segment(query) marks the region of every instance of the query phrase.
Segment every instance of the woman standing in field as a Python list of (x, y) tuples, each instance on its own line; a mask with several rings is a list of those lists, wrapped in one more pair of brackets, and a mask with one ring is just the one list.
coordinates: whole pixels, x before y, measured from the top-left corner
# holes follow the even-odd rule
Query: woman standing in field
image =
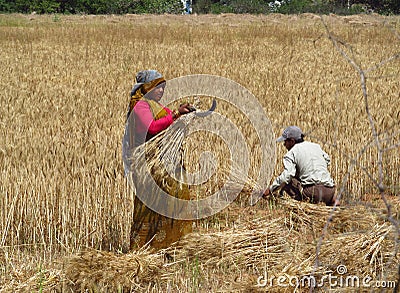
[[(186, 104), (181, 105), (177, 110), (172, 110), (162, 105), (160, 101), (164, 93), (164, 89), (166, 85), (166, 81), (158, 71), (154, 70), (144, 70), (137, 73), (136, 78), (136, 83), (133, 87), (127, 113), (126, 120), (125, 134), (123, 141), (123, 155), (125, 174), (127, 175), (131, 174), (135, 189), (134, 209), (130, 235), (130, 250), (143, 246), (146, 242), (155, 248), (160, 248), (165, 247), (178, 240), (184, 235), (191, 231), (192, 222), (188, 221), (171, 219), (161, 215), (146, 206), (137, 196), (145, 197), (157, 205), (169, 204), (167, 203), (160, 203), (157, 195), (157, 191), (149, 190), (146, 182), (138, 168), (134, 169), (136, 151), (141, 148), (145, 147), (147, 143), (152, 143), (151, 139), (159, 134), (166, 129), (177, 119), (182, 115), (191, 112), (190, 105)], [(166, 184), (169, 191), (173, 190), (173, 194), (169, 195), (184, 199), (189, 199), (189, 190), (181, 186), (179, 182), (165, 183), (167, 180), (161, 180), (160, 185)], [(165, 186), (158, 186), (165, 190)]]

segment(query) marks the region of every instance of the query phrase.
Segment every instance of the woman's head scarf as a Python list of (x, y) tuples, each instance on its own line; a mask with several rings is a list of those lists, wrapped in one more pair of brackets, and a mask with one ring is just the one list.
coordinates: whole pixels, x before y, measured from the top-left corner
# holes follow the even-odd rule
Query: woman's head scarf
[(132, 89), (130, 94), (131, 98), (130, 101), (127, 115), (127, 119), (138, 101), (142, 99), (144, 95), (154, 89), (158, 85), (166, 81), (162, 75), (156, 70), (142, 70), (137, 73), (136, 78), (136, 82)]
[(133, 87), (131, 91), (131, 96), (135, 95), (136, 91), (140, 88), (142, 88), (143, 95), (144, 94), (148, 92), (149, 92), (159, 84), (166, 81), (165, 80), (161, 73), (160, 73), (156, 70), (142, 70), (137, 73), (136, 78), (136, 83)]

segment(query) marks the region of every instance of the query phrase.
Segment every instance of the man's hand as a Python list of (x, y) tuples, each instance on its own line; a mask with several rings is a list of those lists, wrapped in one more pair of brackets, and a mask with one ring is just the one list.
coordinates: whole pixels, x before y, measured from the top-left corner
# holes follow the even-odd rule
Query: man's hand
[(264, 192), (262, 196), (264, 199), (267, 199), (269, 195), (271, 195), (270, 189), (268, 187)]

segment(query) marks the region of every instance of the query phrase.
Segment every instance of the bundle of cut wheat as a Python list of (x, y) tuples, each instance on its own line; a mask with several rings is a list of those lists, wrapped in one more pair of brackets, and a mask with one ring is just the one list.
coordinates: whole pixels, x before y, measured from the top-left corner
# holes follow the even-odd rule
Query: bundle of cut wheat
[(384, 221), (379, 210), (375, 208), (369, 207), (363, 205), (351, 206), (340, 206), (335, 208), (323, 205), (296, 201), (287, 197), (285, 197), (277, 200), (277, 204), (284, 208), (287, 219), (287, 225), (292, 228), (298, 231), (311, 230), (315, 236), (321, 235), (323, 229), (329, 220), (329, 231), (332, 233), (339, 233), (357, 231), (364, 231), (368, 230), (376, 224), (381, 223)]
[(13, 279), (12, 281), (4, 282), (0, 278), (0, 284), (4, 284), (0, 287), (0, 292), (15, 292), (19, 293), (28, 292), (52, 292), (57, 290), (57, 288), (61, 288), (63, 277), (62, 270), (58, 269), (44, 269), (34, 270), (28, 269), (21, 268), (17, 269), (13, 269), (9, 277)]
[(142, 290), (155, 280), (160, 276), (163, 261), (160, 255), (150, 253), (149, 250), (142, 250), (134, 251), (128, 254), (117, 254), (108, 252), (93, 250), (89, 250), (78, 253), (67, 260), (65, 270), (66, 286), (75, 292), (92, 292), (103, 291), (116, 292), (123, 291), (134, 292)]
[[(198, 233), (190, 235), (164, 251), (178, 260), (186, 258), (191, 259), (197, 259), (206, 265), (213, 267), (225, 267), (255, 269), (261, 270), (268, 267), (271, 271), (280, 272), (282, 271), (287, 272), (298, 273), (310, 269), (307, 265), (298, 259), (296, 254), (300, 247), (298, 247), (301, 237), (296, 231), (291, 231), (285, 227), (283, 219), (280, 218), (270, 223), (264, 219), (259, 219), (233, 229), (226, 230), (222, 232), (201, 234)], [(302, 249), (310, 247), (304, 244)]]
[(377, 224), (371, 227), (369, 231), (360, 231), (335, 235), (330, 235), (321, 247), (320, 255), (318, 256), (320, 261), (327, 269), (336, 270), (339, 265), (345, 266), (348, 273), (360, 276), (370, 275), (372, 277), (381, 276), (385, 269), (385, 265), (389, 262), (388, 253), (392, 248), (390, 232), (393, 232), (393, 227), (388, 222), (381, 224)]

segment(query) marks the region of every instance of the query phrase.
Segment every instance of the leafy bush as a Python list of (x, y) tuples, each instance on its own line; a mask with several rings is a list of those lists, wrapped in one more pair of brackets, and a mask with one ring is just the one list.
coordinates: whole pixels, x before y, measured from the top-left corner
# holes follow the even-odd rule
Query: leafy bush
[(15, 3), (11, 1), (4, 0), (0, 0), (0, 12), (5, 12), (7, 13), (15, 11)]
[(15, 3), (15, 8), (18, 12), (29, 13), (35, 12), (43, 14), (44, 13), (53, 13), (57, 12), (59, 7), (60, 3), (54, 0), (34, 0), (30, 1), (18, 0)]
[(210, 11), (210, 12), (214, 14), (229, 13), (234, 13), (234, 9), (230, 6), (226, 4), (214, 3), (215, 4), (211, 4)]
[(175, 13), (175, 14), (184, 12), (183, 11), (183, 7), (181, 2), (180, 1), (172, 0), (145, 0), (141, 1), (137, 1), (138, 3), (135, 9), (134, 13), (151, 13), (155, 14), (170, 13)]
[(269, 3), (269, 1), (259, 0), (233, 0), (230, 5), (232, 8), (234, 13), (249, 13), (253, 14), (268, 13), (270, 12)]
[[(255, 14), (276, 12), (285, 14), (312, 13), (327, 14), (331, 13), (342, 14), (348, 14), (363, 13), (372, 11), (383, 14), (393, 14), (400, 13), (400, 0), (382, 0), (380, 1), (372, 0), (330, 0), (192, 0), (192, 11), (199, 14), (212, 13), (216, 14), (223, 13), (248, 13)], [(0, 0), (0, 12), (7, 13), (14, 12), (29, 13), (33, 12), (42, 13), (74, 13), (97, 14), (152, 13), (156, 14), (169, 13), (179, 14), (183, 12), (183, 6), (180, 0)]]
[(314, 11), (320, 9), (315, 3), (314, 1), (310, 0), (285, 0), (287, 1), (282, 1), (281, 5), (277, 10), (278, 13), (290, 14), (294, 14), (310, 12), (313, 13), (317, 11)]

